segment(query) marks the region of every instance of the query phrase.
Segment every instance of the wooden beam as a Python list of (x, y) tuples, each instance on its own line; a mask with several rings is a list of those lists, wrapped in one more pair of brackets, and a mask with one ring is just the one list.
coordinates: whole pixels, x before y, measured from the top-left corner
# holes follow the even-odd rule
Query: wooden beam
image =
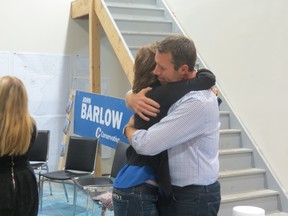
[[(90, 78), (89, 80), (90, 92), (100, 94), (101, 92), (101, 87), (100, 66), (100, 23), (95, 13), (94, 7), (95, 1), (93, 0), (89, 0), (89, 74)], [(95, 176), (102, 176), (102, 166), (101, 145), (99, 145), (98, 148), (97, 156), (96, 161)]]
[(88, 17), (89, 13), (89, 7), (88, 0), (74, 0), (71, 4), (71, 17), (74, 18), (78, 18), (86, 16)]
[(94, 8), (97, 15), (109, 41), (113, 48), (122, 67), (131, 85), (132, 85), (134, 76), (133, 67), (134, 63), (134, 59), (125, 42), (115, 23), (113, 18), (111, 17), (105, 4), (102, 0), (95, 0), (95, 8)]
[[(132, 85), (134, 76), (133, 69), (134, 59), (126, 44), (113, 19), (110, 15), (106, 6), (103, 0), (95, 0), (94, 9), (99, 20), (101, 25), (103, 28), (109, 41), (112, 46), (121, 65), (131, 85)], [(71, 4), (71, 10), (72, 10), (71, 14), (72, 18), (80, 18), (91, 14), (90, 8), (90, 0), (74, 0)], [(88, 29), (91, 31), (91, 28)]]
[(100, 23), (95, 13), (95, 10), (93, 10), (94, 6), (94, 0), (89, 0), (89, 4), (91, 5), (89, 11), (89, 53), (90, 81), (90, 90), (91, 92), (101, 94), (100, 70)]

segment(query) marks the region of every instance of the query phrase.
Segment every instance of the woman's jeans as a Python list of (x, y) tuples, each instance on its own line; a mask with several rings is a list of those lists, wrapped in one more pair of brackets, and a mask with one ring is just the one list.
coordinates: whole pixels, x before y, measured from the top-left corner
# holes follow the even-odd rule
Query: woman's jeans
[(191, 185), (183, 187), (173, 186), (173, 193), (171, 197), (167, 198), (160, 196), (158, 204), (159, 208), (159, 215), (162, 216), (217, 216), (220, 207), (221, 199), (220, 184), (217, 180), (215, 183), (207, 186)]
[(144, 184), (143, 185), (130, 188), (121, 189), (117, 188), (113, 188), (113, 200), (114, 216), (158, 216), (158, 212), (157, 205), (158, 196), (157, 189), (155, 188), (150, 188)]

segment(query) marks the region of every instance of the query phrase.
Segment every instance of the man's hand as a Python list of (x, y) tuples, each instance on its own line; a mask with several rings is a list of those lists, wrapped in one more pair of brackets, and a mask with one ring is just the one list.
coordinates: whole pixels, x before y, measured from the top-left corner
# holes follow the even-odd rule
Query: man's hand
[(217, 89), (215, 85), (211, 87), (211, 89), (217, 97), (218, 95), (219, 97), (219, 92), (218, 87)]
[(146, 116), (151, 116), (155, 117), (159, 111), (160, 105), (155, 101), (145, 96), (147, 92), (151, 90), (153, 88), (148, 87), (141, 90), (141, 91), (136, 94), (134, 94), (131, 92), (127, 94), (125, 99), (126, 103), (126, 106), (130, 109), (136, 112), (143, 120), (147, 121), (151, 120)]

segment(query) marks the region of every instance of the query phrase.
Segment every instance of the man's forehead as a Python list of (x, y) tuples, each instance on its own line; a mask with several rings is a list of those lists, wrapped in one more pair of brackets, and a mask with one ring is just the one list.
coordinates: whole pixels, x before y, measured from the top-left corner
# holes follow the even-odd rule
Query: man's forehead
[(156, 62), (160, 61), (163, 62), (168, 62), (172, 63), (173, 62), (172, 60), (172, 56), (170, 52), (164, 53), (156, 52), (155, 59)]

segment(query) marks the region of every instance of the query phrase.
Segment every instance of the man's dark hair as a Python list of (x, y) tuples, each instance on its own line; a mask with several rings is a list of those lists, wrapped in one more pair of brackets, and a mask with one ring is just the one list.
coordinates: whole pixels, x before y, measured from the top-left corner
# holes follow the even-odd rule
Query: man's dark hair
[(193, 41), (190, 39), (184, 36), (178, 35), (174, 36), (170, 36), (159, 42), (157, 42), (157, 51), (160, 53), (171, 53), (174, 66), (174, 69), (178, 71), (179, 67), (185, 64), (189, 66), (189, 71), (193, 71), (194, 69), (197, 56), (196, 48)]

